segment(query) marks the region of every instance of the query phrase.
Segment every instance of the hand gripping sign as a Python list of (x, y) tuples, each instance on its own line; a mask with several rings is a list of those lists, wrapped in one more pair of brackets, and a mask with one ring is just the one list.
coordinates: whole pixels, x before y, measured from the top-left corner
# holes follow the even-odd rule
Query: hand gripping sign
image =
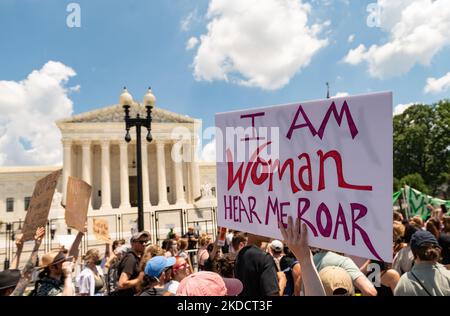
[(218, 225), (259, 235), (280, 239), (279, 223), (286, 225), (288, 216), (298, 217), (310, 229), (309, 245), (357, 256), (392, 262), (392, 254), (392, 93), (377, 93), (366, 95), (336, 98), (233, 112), (216, 114), (216, 125), (221, 136), (216, 134), (218, 219)]

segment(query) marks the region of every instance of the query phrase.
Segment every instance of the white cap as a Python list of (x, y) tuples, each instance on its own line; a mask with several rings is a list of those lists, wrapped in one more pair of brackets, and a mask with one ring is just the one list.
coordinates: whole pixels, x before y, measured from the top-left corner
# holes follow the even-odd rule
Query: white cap
[(281, 252), (283, 249), (283, 243), (281, 241), (277, 240), (273, 240), (271, 243), (271, 246), (272, 250), (276, 251), (277, 252)]

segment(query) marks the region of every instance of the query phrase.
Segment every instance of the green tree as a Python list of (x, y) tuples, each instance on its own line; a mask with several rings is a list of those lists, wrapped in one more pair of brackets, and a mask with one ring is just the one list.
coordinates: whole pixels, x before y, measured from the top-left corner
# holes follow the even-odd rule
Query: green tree
[(424, 193), (429, 194), (429, 189), (425, 183), (424, 180), (420, 174), (416, 173), (405, 176), (400, 181), (400, 182), (402, 186), (405, 184), (411, 186), (411, 187), (420, 191)]
[[(443, 100), (431, 106), (423, 104), (417, 104), (412, 106), (407, 109), (400, 115), (395, 116), (393, 124), (394, 132), (393, 138), (394, 146), (394, 178), (401, 179), (409, 175), (418, 174), (423, 178), (425, 187), (429, 187), (430, 194), (437, 194), (442, 180), (441, 173), (450, 170), (450, 100)], [(420, 190), (417, 186), (416, 189)]]

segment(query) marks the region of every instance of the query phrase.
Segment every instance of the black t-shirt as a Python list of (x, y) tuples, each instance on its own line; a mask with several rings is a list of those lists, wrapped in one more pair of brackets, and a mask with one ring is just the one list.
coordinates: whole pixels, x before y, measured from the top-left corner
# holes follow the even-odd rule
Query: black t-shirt
[[(120, 279), (120, 277), (123, 272), (128, 274), (129, 276), (129, 280), (136, 279), (139, 275), (140, 270), (139, 268), (140, 258), (132, 251), (130, 251), (121, 261), (118, 268), (118, 279)], [(133, 287), (128, 289), (120, 290), (117, 291), (117, 295), (124, 296), (132, 296), (134, 295), (134, 291)]]
[(442, 247), (442, 264), (446, 265), (450, 264), (450, 233), (441, 232), (440, 236), (438, 241), (440, 246)]
[(188, 232), (182, 237), (188, 239), (188, 250), (196, 249), (197, 247), (197, 241), (193, 239), (197, 239), (200, 237), (194, 232)]
[(164, 295), (167, 291), (163, 288), (158, 288), (153, 287), (146, 289), (142, 291), (142, 293), (138, 296), (164, 296)]
[(259, 248), (253, 245), (244, 247), (240, 250), (236, 258), (235, 267), (235, 277), (243, 283), (243, 290), (240, 296), (262, 296), (279, 295), (279, 288), (275, 263), (271, 255), (263, 251)]

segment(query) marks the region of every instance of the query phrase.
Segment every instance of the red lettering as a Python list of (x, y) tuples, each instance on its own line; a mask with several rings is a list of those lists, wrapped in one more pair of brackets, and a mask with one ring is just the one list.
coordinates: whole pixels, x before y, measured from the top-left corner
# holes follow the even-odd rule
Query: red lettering
[(345, 100), (341, 109), (340, 114), (337, 113), (335, 102), (332, 102), (332, 103), (327, 112), (325, 116), (317, 133), (320, 139), (322, 139), (327, 124), (331, 114), (332, 112), (340, 128), (341, 124), (344, 114), (345, 114), (352, 138), (353, 139), (355, 138), (358, 133), (357, 127), (356, 126), (352, 118), (348, 105), (346, 101)]
[(350, 239), (346, 221), (345, 219), (345, 215), (342, 208), (341, 204), (339, 204), (337, 217), (336, 220), (335, 231), (334, 229), (333, 239), (337, 240), (337, 235), (339, 226), (342, 225), (344, 233), (345, 239), (347, 241)]
[[(328, 208), (325, 204), (326, 203), (321, 203), (318, 208), (316, 214), (316, 220), (319, 232), (320, 232), (322, 236), (327, 237), (331, 236), (332, 226), (332, 220), (330, 212)], [(326, 220), (326, 226), (324, 227), (322, 223), (322, 214), (325, 214)]]
[[(299, 160), (303, 159), (304, 157), (306, 160), (306, 165), (301, 167), (300, 168), (298, 174), (301, 186), (304, 191), (312, 191), (312, 174), (311, 163), (309, 155), (306, 153), (304, 153), (298, 156)], [(305, 183), (303, 178), (303, 174), (306, 170), (308, 177), (308, 183)]]
[[(310, 121), (308, 117), (304, 111), (301, 105), (299, 105), (298, 109), (292, 122), (288, 132), (286, 136), (290, 140), (294, 131), (294, 130), (305, 127), (309, 128), (312, 135), (315, 136), (317, 133), (314, 127)], [(296, 125), (297, 120), (300, 113), (301, 113), (305, 123)]]
[(372, 186), (356, 185), (350, 184), (346, 182), (344, 178), (342, 160), (341, 156), (338, 151), (332, 150), (324, 154), (321, 149), (317, 153), (320, 159), (320, 163), (319, 182), (318, 191), (325, 190), (325, 179), (324, 164), (326, 159), (331, 158), (335, 161), (336, 168), (338, 180), (338, 186), (342, 188), (357, 190), (372, 191)]
[[(299, 198), (298, 200), (297, 211), (297, 215), (300, 221), (303, 221), (311, 230), (314, 236), (317, 237), (318, 235), (317, 231), (312, 223), (304, 218), (303, 217), (303, 216), (309, 208), (310, 207), (310, 203), (309, 199), (305, 198)], [(301, 207), (301, 204), (304, 203), (304, 207)]]
[[(370, 251), (378, 260), (383, 261), (374, 248), (372, 244), (368, 235), (363, 228), (359, 226), (356, 222), (367, 214), (367, 209), (364, 205), (357, 203), (350, 203), (352, 214), (352, 245), (355, 245), (356, 241), (356, 230), (358, 230), (363, 240), (367, 247)], [(357, 216), (355, 216), (355, 212), (356, 210), (360, 210)]]

